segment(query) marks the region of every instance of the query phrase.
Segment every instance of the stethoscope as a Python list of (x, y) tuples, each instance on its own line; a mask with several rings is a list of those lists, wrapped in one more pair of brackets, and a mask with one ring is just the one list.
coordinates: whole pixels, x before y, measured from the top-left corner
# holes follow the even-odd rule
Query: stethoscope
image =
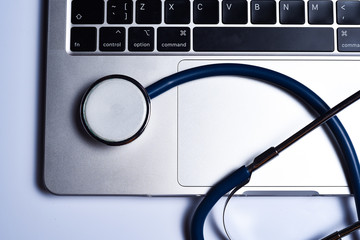
[[(194, 213), (190, 229), (191, 239), (204, 239), (203, 228), (206, 217), (212, 208), (221, 197), (233, 190), (237, 190), (249, 182), (251, 174), (300, 138), (321, 124), (326, 122), (343, 155), (346, 164), (345, 168), (349, 178), (357, 209), (358, 218), (360, 218), (360, 165), (353, 145), (345, 129), (335, 114), (360, 98), (360, 90), (331, 109), (327, 105), (321, 98), (308, 88), (299, 82), (283, 74), (267, 69), (255, 66), (240, 64), (213, 64), (194, 68), (173, 74), (158, 81), (145, 88), (137, 81), (127, 76), (121, 75), (112, 75), (99, 79), (86, 91), (81, 102), (80, 115), (83, 126), (90, 135), (99, 141), (112, 146), (117, 146), (127, 144), (133, 141), (143, 133), (149, 121), (151, 113), (151, 100), (170, 89), (186, 82), (213, 76), (241, 76), (262, 81), (279, 87), (296, 97), (302, 102), (310, 107), (320, 116), (308, 125), (280, 144), (267, 150), (254, 159), (250, 165), (241, 167), (221, 180), (210, 189)], [(328, 240), (339, 239), (360, 227), (360, 221), (323, 239)]]

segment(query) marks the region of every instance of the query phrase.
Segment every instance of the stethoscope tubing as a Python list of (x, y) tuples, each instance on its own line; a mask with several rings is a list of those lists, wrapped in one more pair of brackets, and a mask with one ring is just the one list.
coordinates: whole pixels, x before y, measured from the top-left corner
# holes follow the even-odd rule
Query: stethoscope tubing
[[(149, 86), (146, 89), (151, 100), (152, 99), (172, 88), (187, 82), (199, 79), (215, 76), (239, 76), (246, 77), (265, 82), (281, 88), (300, 100), (318, 114), (321, 115), (327, 112), (330, 108), (320, 97), (311, 90), (299, 82), (285, 75), (275, 71), (260, 67), (250, 65), (225, 63), (226, 64), (217, 64), (201, 66), (180, 72), (164, 78)], [(211, 189), (200, 204), (193, 217), (190, 231), (192, 239), (203, 239), (203, 228), (206, 217), (214, 205), (221, 197), (232, 189), (240, 185), (245, 185), (252, 174), (244, 167), (242, 167), (222, 180)], [(336, 116), (326, 122), (332, 133), (345, 160), (345, 172), (348, 176), (349, 180), (349, 184), (353, 193), (357, 211), (358, 218), (360, 219), (360, 167), (354, 147), (348, 134), (338, 118)]]

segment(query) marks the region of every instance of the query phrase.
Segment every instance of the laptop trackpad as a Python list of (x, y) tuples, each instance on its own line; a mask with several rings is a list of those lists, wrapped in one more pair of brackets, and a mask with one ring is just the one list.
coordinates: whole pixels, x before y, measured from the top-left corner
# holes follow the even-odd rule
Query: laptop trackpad
[[(283, 90), (257, 80), (240, 77), (211, 77), (182, 85), (178, 89), (178, 182), (184, 186), (211, 186), (225, 175), (247, 163), (271, 146), (275, 146), (281, 142), (311, 121), (314, 117), (304, 105)], [(250, 186), (276, 187), (347, 186), (346, 182), (337, 153), (324, 128), (319, 128), (285, 151), (278, 157), (258, 171), (253, 177)], [(265, 67), (276, 70), (296, 79), (315, 91), (320, 96), (331, 106), (344, 98), (355, 88), (350, 85), (360, 85), (353, 79), (349, 78), (346, 89), (342, 91), (338, 88), (343, 85), (339, 81), (339, 63), (329, 62), (326, 69), (334, 72), (327, 74), (325, 79), (320, 65), (314, 61), (280, 61), (276, 62), (256, 61), (241, 62)], [(179, 65), (179, 71), (201, 65), (215, 63), (210, 61), (182, 61)], [(355, 114), (357, 110), (352, 108), (351, 112)], [(359, 127), (357, 129), (348, 131), (360, 131)]]

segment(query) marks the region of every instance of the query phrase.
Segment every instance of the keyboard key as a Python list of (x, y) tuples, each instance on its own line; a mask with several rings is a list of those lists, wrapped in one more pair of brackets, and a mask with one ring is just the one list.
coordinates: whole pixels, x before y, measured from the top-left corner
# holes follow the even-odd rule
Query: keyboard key
[(216, 0), (194, 0), (193, 5), (193, 20), (195, 24), (215, 24), (219, 23), (219, 2)]
[(276, 22), (276, 2), (272, 0), (255, 0), (251, 1), (251, 22), (254, 24), (275, 24)]
[(129, 51), (153, 51), (154, 49), (154, 28), (150, 27), (131, 27), (128, 32), (129, 36), (128, 41), (128, 47)]
[(131, 0), (124, 0), (120, 1), (114, 0), (109, 0), (107, 3), (107, 22), (110, 24), (131, 24), (133, 21), (133, 1)]
[(136, 22), (139, 24), (160, 24), (162, 20), (162, 14), (161, 10), (162, 6), (161, 7), (162, 3), (160, 0), (137, 0), (136, 3)]
[(203, 52), (234, 52), (239, 51), (272, 52), (330, 52), (334, 51), (334, 32), (332, 28), (315, 28), (265, 27), (256, 27), (252, 28), (244, 27), (229, 27), (225, 28), (221, 27), (195, 27), (193, 31), (193, 44), (194, 51)]
[(305, 22), (305, 10), (304, 1), (294, 0), (284, 0), (279, 2), (280, 22), (282, 24), (304, 24)]
[(338, 28), (337, 35), (338, 33), (338, 51), (341, 52), (360, 52), (360, 28)]
[(308, 20), (310, 24), (333, 24), (333, 2), (329, 0), (310, 0), (308, 3)]
[(157, 47), (158, 51), (189, 51), (190, 49), (190, 28), (186, 27), (159, 27), (157, 31), (157, 39), (158, 37)]
[(349, 0), (345, 1), (338, 1), (337, 4), (337, 23), (340, 24), (360, 24), (360, 1), (356, 1)]
[(125, 28), (121, 27), (102, 27), (100, 30), (100, 40), (99, 47), (100, 51), (124, 51), (125, 49), (125, 34), (126, 36)]
[(102, 0), (94, 0), (90, 1), (86, 0), (75, 0), (71, 2), (72, 6), (72, 11), (71, 20), (73, 24), (102, 24), (104, 21), (104, 1)]
[(248, 21), (247, 0), (223, 0), (222, 3), (222, 22), (225, 24), (246, 24)]
[(70, 43), (70, 47), (71, 51), (76, 52), (91, 51), (96, 51), (97, 35), (97, 31), (95, 27), (73, 27), (71, 30)]
[(190, 1), (184, 0), (175, 0), (171, 1), (165, 1), (164, 5), (165, 15), (165, 23), (170, 24), (186, 24), (190, 23)]

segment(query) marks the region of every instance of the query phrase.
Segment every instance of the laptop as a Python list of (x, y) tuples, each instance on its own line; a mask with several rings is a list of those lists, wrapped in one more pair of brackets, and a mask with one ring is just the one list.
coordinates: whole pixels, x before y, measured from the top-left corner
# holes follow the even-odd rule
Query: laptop
[[(221, 63), (249, 64), (274, 70), (294, 78), (318, 94), (329, 106), (333, 106), (360, 88), (359, 73), (360, 61), (360, 1), (342, 0), (163, 0), (48, 0), (48, 26), (44, 157), (44, 180), (46, 188), (52, 193), (62, 195), (143, 195), (147, 196), (204, 195), (212, 185), (236, 169), (251, 162), (253, 158), (270, 147), (278, 144), (315, 118), (316, 114), (300, 101), (283, 90), (255, 79), (236, 76), (215, 76), (183, 84), (164, 93), (151, 100), (151, 116), (145, 131), (135, 140), (123, 146), (109, 146), (93, 138), (85, 129), (80, 118), (80, 105), (85, 93), (97, 80), (117, 73), (134, 79), (146, 87), (167, 76), (199, 66)], [(238, 194), (350, 194), (342, 164), (342, 157), (327, 128), (322, 127), (309, 134), (254, 174), (249, 184), (240, 190)], [(356, 149), (360, 153), (359, 103), (337, 115), (347, 130)]]

